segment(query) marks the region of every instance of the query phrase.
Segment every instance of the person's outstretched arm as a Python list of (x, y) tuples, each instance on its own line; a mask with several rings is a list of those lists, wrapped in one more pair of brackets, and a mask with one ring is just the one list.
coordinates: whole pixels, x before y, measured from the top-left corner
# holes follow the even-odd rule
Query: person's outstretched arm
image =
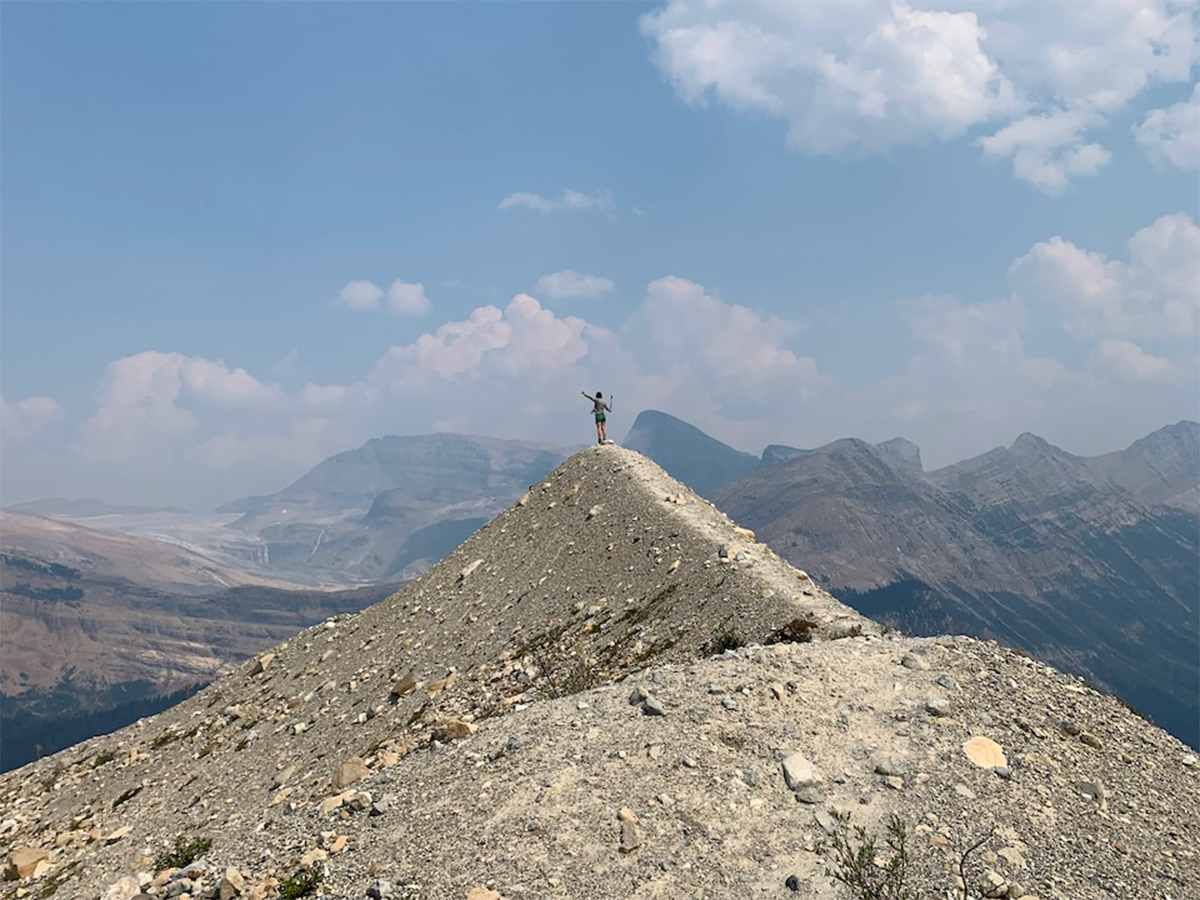
[(594, 402), (595, 398), (590, 395), (587, 394), (585, 390), (580, 393), (588, 399)]

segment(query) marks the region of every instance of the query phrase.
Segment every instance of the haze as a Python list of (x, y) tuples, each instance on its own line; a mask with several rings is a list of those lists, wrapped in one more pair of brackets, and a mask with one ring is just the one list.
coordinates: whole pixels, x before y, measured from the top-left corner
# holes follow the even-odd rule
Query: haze
[(1104, 4), (6, 4), (0, 46), (0, 98), (4, 130), (0, 361), (4, 504), (49, 495), (208, 509), (239, 496), (277, 491), (325, 457), (379, 435), (451, 431), (579, 445), (592, 434), (582, 388), (616, 397), (610, 433), (620, 441), (639, 409), (666, 409), (731, 445), (756, 453), (770, 440), (807, 448), (849, 435), (876, 442), (900, 435), (918, 443), (931, 469), (1003, 445), (1028, 430), (1080, 456), (1114, 451), (1168, 423), (1198, 417), (1200, 100), (1196, 5)]

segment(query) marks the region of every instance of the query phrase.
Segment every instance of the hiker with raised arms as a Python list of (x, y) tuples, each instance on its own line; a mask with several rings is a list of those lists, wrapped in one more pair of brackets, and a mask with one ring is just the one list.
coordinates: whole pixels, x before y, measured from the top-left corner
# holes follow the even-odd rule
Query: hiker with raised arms
[(582, 395), (594, 403), (593, 410), (597, 433), (597, 444), (603, 444), (607, 441), (606, 428), (606, 419), (605, 412), (612, 412), (611, 399), (606, 403), (603, 399), (602, 392), (597, 391), (594, 397), (581, 390)]

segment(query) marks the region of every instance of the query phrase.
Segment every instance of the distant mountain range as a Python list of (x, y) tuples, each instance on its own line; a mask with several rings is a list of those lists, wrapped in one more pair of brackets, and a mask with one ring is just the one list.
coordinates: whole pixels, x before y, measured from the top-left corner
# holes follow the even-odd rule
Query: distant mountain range
[(1085, 677), (1114, 692), (1195, 747), (1200, 740), (1200, 427), (1189, 420), (1165, 427), (1121, 451), (1090, 458), (1073, 456), (1028, 433), (1011, 445), (933, 472), (923, 472), (918, 447), (900, 438), (876, 445), (848, 438), (810, 451), (771, 445), (750, 473), (751, 459), (661, 412), (639, 416), (629, 441), (681, 480), (696, 477), (713, 503), (794, 564), (808, 570), (827, 589), (862, 612), (919, 635), (958, 632), (997, 639)]
[(161, 512), (176, 513), (186, 513), (184, 509), (176, 507), (152, 507), (109, 503), (91, 498), (73, 500), (59, 497), (47, 497), (10, 505), (4, 508), (12, 511), (43, 516), (61, 517), (69, 519), (121, 515), (138, 515)]
[(439, 560), (566, 458), (566, 452), (534, 443), (441, 433), (431, 435), (375, 439), (325, 460), (293, 484), (273, 495), (247, 498), (217, 510), (243, 514), (231, 527), (255, 536), (265, 544), (271, 570), (285, 574), (363, 582), (412, 577)]
[(124, 724), (116, 707), (135, 717), (157, 710), (156, 699), (211, 680), (225, 667), (328, 616), (355, 611), (386, 596), (393, 588), (379, 586), (347, 591), (314, 591), (228, 569), (177, 545), (5, 510), (0, 513), (0, 725), (4, 735), (2, 765), (10, 767), (31, 759), (33, 740), (46, 752), (89, 735), (77, 733), (78, 717), (90, 715), (93, 727), (114, 728)]
[[(1007, 447), (927, 473), (916, 445), (900, 437), (875, 445), (851, 438), (813, 449), (771, 444), (758, 456), (740, 451), (661, 411), (639, 414), (624, 442), (709, 499), (837, 596), (896, 627), (922, 634), (957, 632), (999, 639), (1105, 686), (1193, 745), (1200, 743), (1200, 513), (1200, 424), (1184, 421), (1159, 430), (1121, 451), (1090, 458), (1073, 456), (1028, 433)], [(568, 453), (560, 447), (453, 434), (381, 438), (332, 457), (277, 494), (247, 498), (222, 508), (227, 525), (169, 535), (230, 565), (289, 582), (347, 584), (402, 580), (422, 572), (550, 472)], [(119, 529), (123, 517), (114, 514), (96, 522)]]

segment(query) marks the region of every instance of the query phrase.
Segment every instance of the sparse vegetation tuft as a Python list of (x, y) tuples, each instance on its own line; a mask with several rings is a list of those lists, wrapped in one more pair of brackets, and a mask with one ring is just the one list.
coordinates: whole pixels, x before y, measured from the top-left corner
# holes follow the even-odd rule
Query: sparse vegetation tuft
[(744, 639), (733, 629), (726, 627), (712, 638), (705, 648), (707, 655), (718, 655), (729, 650), (735, 650), (745, 645)]
[(283, 880), (278, 887), (278, 896), (283, 900), (294, 900), (312, 894), (324, 879), (324, 870), (318, 865), (314, 865)]
[(179, 740), (181, 735), (177, 731), (169, 730), (162, 733), (151, 742), (151, 749), (159, 749), (170, 744), (175, 741)]
[(888, 818), (884, 848), (879, 847), (875, 836), (867, 833), (861, 826), (855, 826), (851, 835), (849, 814), (830, 809), (834, 822), (833, 846), (834, 854), (834, 868), (826, 870), (826, 875), (835, 883), (841, 883), (849, 888), (855, 900), (921, 900), (921, 892), (907, 883), (909, 879), (908, 833), (906, 823), (895, 814)]
[(187, 838), (182, 835), (177, 835), (172, 846), (163, 850), (155, 857), (154, 864), (157, 871), (170, 868), (183, 868), (207, 852), (212, 847), (212, 839), (203, 837)]
[(140, 785), (125, 791), (115, 799), (112, 805), (112, 809), (116, 809), (134, 797), (144, 788)]
[(766, 640), (766, 644), (791, 643), (806, 643), (813, 641), (813, 632), (818, 623), (814, 620), (798, 616), (770, 634)]
[(92, 767), (97, 768), (110, 762), (115, 759), (115, 754), (110, 751), (105, 751), (94, 757), (92, 761)]

